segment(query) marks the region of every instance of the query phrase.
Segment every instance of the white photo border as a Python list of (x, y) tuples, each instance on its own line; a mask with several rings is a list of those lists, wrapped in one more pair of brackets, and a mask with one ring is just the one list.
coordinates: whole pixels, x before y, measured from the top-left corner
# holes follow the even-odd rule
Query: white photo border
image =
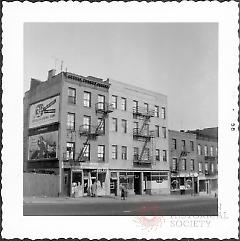
[[(238, 71), (238, 7), (237, 2), (175, 2), (153, 2), (149, 3), (143, 2), (116, 2), (108, 3), (104, 2), (98, 3), (80, 2), (60, 2), (56, 3), (42, 2), (33, 3), (27, 2), (22, 3), (18, 2), (7, 3), (3, 1), (3, 16), (2, 20), (3, 32), (3, 47), (2, 51), (3, 57), (3, 78), (2, 82), (3, 94), (2, 100), (3, 106), (3, 142), (2, 159), (3, 163), (2, 170), (2, 194), (3, 205), (2, 238), (28, 238), (32, 239), (43, 238), (83, 238), (96, 239), (105, 238), (109, 239), (114, 238), (159, 238), (163, 239), (170, 238), (227, 238), (238, 238), (238, 216), (239, 212), (238, 199), (238, 87), (239, 76)], [(23, 110), (22, 106), (23, 96), (23, 22), (215, 22), (219, 23), (219, 74), (218, 88), (219, 94), (218, 101), (219, 107), (218, 112), (219, 128), (218, 143), (219, 149), (219, 168), (218, 175), (219, 197), (218, 201), (221, 205), (219, 218), (212, 218), (209, 227), (171, 227), (170, 217), (164, 217), (164, 224), (153, 231), (140, 228), (134, 221), (134, 217), (85, 217), (77, 216), (69, 217), (45, 216), (31, 217), (23, 216), (23, 193), (22, 188), (23, 180), (22, 176), (23, 172), (23, 140), (22, 136), (23, 130)], [(235, 131), (231, 130), (231, 123), (235, 123)]]

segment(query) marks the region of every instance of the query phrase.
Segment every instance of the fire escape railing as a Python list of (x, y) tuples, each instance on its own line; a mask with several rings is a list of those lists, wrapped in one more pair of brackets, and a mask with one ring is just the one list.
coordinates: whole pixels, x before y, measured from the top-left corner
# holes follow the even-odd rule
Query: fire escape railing
[[(140, 154), (135, 154), (133, 157), (133, 163), (136, 164), (140, 165), (145, 164), (150, 164), (150, 166), (153, 162), (153, 141), (155, 137), (155, 132), (153, 131), (149, 131), (148, 127), (149, 128), (148, 124), (150, 120), (151, 117), (154, 117), (154, 110), (149, 110), (145, 108), (135, 107), (133, 109), (133, 116), (134, 118), (138, 118), (143, 120), (142, 124), (140, 128), (133, 128), (133, 138), (138, 141), (143, 141), (144, 143), (142, 148), (140, 152)], [(146, 148), (150, 141), (151, 145), (150, 148)]]

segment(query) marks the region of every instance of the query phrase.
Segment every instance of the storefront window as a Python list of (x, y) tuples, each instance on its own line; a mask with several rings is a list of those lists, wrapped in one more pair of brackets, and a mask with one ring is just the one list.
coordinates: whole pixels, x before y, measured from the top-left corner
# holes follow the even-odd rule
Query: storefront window
[(171, 181), (171, 189), (174, 190), (181, 188), (179, 186), (179, 182), (177, 178), (172, 178)]
[(80, 184), (81, 186), (82, 182), (82, 172), (73, 172), (72, 175), (72, 183), (76, 183), (77, 185)]
[(120, 172), (119, 175), (119, 180), (120, 186), (124, 186), (126, 189), (131, 190), (129, 189), (134, 189), (134, 173), (132, 172), (127, 172), (129, 173), (124, 172)]

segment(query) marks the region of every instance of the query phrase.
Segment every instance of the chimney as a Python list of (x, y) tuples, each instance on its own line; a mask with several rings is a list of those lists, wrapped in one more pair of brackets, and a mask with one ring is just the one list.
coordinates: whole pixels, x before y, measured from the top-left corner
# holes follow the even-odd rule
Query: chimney
[(52, 69), (48, 71), (48, 80), (49, 80), (53, 77), (55, 76), (56, 70), (54, 69)]
[(40, 83), (41, 85), (41, 81), (33, 78), (31, 78), (30, 89), (35, 89)]

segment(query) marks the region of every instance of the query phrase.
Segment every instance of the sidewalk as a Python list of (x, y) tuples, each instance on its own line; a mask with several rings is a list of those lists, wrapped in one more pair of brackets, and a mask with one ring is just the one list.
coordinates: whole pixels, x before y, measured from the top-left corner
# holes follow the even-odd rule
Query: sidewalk
[(154, 196), (146, 195), (139, 195), (135, 196), (130, 196), (126, 198), (127, 199), (122, 201), (120, 196), (113, 196), (91, 197), (82, 197), (78, 198), (64, 197), (24, 197), (22, 201), (26, 204), (35, 203), (41, 204), (46, 203), (56, 204), (63, 203), (69, 203), (67, 204), (74, 203), (103, 203), (124, 202), (148, 202), (161, 201), (159, 200), (165, 201), (186, 200), (203, 199), (210, 198), (214, 198), (214, 196), (212, 195), (197, 196), (185, 195), (152, 195)]

